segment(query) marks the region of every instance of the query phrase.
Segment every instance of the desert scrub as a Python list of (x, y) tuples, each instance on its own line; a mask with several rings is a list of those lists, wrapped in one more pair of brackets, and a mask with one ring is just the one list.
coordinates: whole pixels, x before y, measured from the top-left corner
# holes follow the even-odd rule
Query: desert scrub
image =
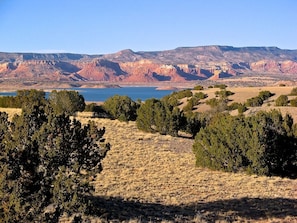
[(276, 175), (281, 176), (294, 177), (297, 169), (297, 156), (296, 158), (297, 147), (295, 143), (296, 139), (293, 135), (293, 120), (291, 116), (287, 115), (283, 118), (280, 112), (273, 110), (269, 112), (260, 112), (253, 116), (248, 117), (240, 116), (232, 116), (228, 114), (218, 114), (214, 116), (208, 125), (197, 133), (193, 147), (196, 158), (196, 165), (204, 167), (208, 167), (212, 169), (235, 172), (242, 171), (254, 174), (263, 175)]

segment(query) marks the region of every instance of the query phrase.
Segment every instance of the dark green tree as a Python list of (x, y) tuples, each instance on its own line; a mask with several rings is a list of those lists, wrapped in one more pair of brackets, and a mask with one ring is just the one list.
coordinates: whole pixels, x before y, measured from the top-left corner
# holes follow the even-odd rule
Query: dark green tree
[(251, 107), (258, 107), (263, 105), (264, 101), (268, 99), (269, 98), (275, 94), (268, 91), (261, 91), (258, 96), (251, 98), (247, 99), (246, 106)]
[(77, 112), (80, 111), (80, 112), (84, 110), (85, 106), (85, 101), (83, 96), (79, 94), (80, 93), (76, 91), (60, 90), (62, 91), (53, 90), (50, 94), (48, 99), (51, 107), (52, 107), (54, 112), (58, 115), (65, 113), (65, 114), (69, 115), (73, 115)]
[(18, 104), (20, 103), (16, 101), (16, 97), (14, 96), (1, 96), (0, 99), (0, 107), (7, 108), (21, 108), (21, 104)]
[(272, 96), (276, 94), (269, 92), (271, 91), (263, 91), (259, 92), (259, 93), (258, 97), (262, 99), (264, 101), (271, 97)]
[(227, 85), (223, 84), (217, 84), (212, 87), (214, 88), (218, 88), (222, 90), (226, 89), (227, 87)]
[(296, 139), (293, 135), (293, 122), (290, 116), (283, 118), (279, 111), (274, 110), (270, 112), (260, 112), (255, 115), (250, 117), (238, 116), (232, 116), (220, 113), (215, 115), (207, 126), (199, 131), (195, 138), (195, 142), (193, 146), (193, 150), (196, 156), (196, 161), (197, 165), (221, 170), (234, 172), (241, 171), (262, 175), (271, 175), (288, 176), (292, 177), (296, 171), (297, 165), (296, 153), (297, 149), (296, 144)]
[(208, 116), (202, 113), (194, 112), (190, 112), (185, 114), (185, 124), (182, 129), (184, 131), (187, 133), (189, 133), (193, 139), (194, 139), (196, 135), (200, 130), (201, 128), (205, 127), (208, 119)]
[(114, 95), (106, 100), (103, 105), (104, 110), (108, 113), (109, 113), (112, 118), (117, 119), (121, 121), (135, 121), (136, 119), (136, 112), (139, 106), (136, 102), (133, 101), (130, 97), (126, 96)]
[(184, 113), (185, 112), (189, 112), (193, 110), (196, 103), (197, 104), (199, 103), (199, 99), (197, 99), (197, 100), (192, 97), (192, 98), (189, 99), (186, 104), (183, 108)]
[(30, 90), (19, 90), (16, 92), (16, 96), (8, 96), (0, 97), (0, 107), (19, 108), (30, 110), (35, 106), (44, 106), (48, 103), (47, 102), (45, 98), (45, 92), (41, 90), (32, 89)]
[(191, 90), (187, 89), (186, 90), (182, 90), (180, 91), (174, 92), (169, 95), (164, 96), (161, 100), (164, 102), (165, 102), (170, 105), (175, 107), (181, 104), (180, 99), (187, 98), (189, 98), (193, 96), (193, 94)]
[(30, 111), (36, 106), (44, 106), (48, 103), (47, 102), (45, 98), (45, 92), (41, 90), (38, 90), (33, 89), (29, 90), (19, 90), (17, 91), (16, 100), (16, 104), (24, 110), (26, 110)]
[(297, 107), (297, 98), (293, 98), (295, 99), (291, 99), (290, 102), (290, 106), (295, 107)]
[[(0, 218), (5, 222), (56, 222), (61, 214), (66, 213), (69, 215), (76, 213), (83, 214), (87, 207), (87, 196), (92, 195), (93, 189), (90, 180), (95, 178), (96, 174), (100, 173), (102, 169), (101, 162), (109, 149), (109, 145), (103, 142), (104, 129), (98, 129), (93, 122), (84, 126), (75, 119), (71, 121), (66, 114), (58, 115), (47, 108), (47, 114), (42, 107), (34, 106), (30, 112), (24, 110), (20, 116), (15, 116), (11, 123), (7, 119), (7, 115), (0, 112), (0, 143), (1, 147), (0, 156), (0, 169), (1, 173), (0, 182), (0, 186), (1, 190), (0, 195)], [(48, 208), (53, 206), (53, 210)]]
[(200, 85), (198, 85), (194, 87), (193, 90), (204, 90), (204, 87)]
[(284, 95), (280, 95), (275, 101), (275, 105), (278, 106), (287, 106), (289, 101), (288, 100), (288, 96)]
[(202, 92), (199, 92), (195, 93), (193, 97), (200, 99), (204, 99), (208, 97), (208, 95)]
[(156, 99), (148, 99), (143, 103), (137, 111), (137, 117), (136, 121), (137, 127), (141, 130), (148, 132), (158, 132), (162, 134), (169, 134), (173, 136), (178, 136), (178, 131), (182, 126), (181, 122), (182, 122), (183, 113), (176, 107), (172, 106), (165, 101), (163, 101)]
[(251, 107), (257, 107), (262, 106), (264, 101), (263, 100), (263, 99), (257, 96), (258, 97), (255, 97), (247, 99), (246, 106)]
[(154, 110), (155, 104), (159, 103), (161, 102), (157, 99), (151, 98), (152, 99), (148, 99), (142, 104), (141, 105), (137, 111), (137, 117), (136, 122), (138, 129), (139, 129), (146, 132), (152, 132), (150, 133), (156, 132), (156, 129), (154, 128), (155, 124), (155, 118), (154, 120), (155, 112), (155, 108)]
[(234, 94), (234, 92), (228, 91), (224, 89), (225, 90), (217, 91), (216, 90), (215, 95), (221, 99), (224, 100), (228, 98), (228, 96), (230, 96)]
[(212, 119), (210, 123), (197, 134), (195, 138), (195, 142), (193, 146), (193, 150), (195, 154), (196, 158), (196, 165), (206, 167), (213, 169), (236, 172), (240, 170), (244, 164), (245, 161), (243, 151), (245, 151), (246, 142), (246, 138), (236, 133), (240, 132), (246, 134), (250, 132), (242, 131), (245, 126), (240, 123), (243, 122), (242, 117), (233, 117), (225, 113), (217, 113)]

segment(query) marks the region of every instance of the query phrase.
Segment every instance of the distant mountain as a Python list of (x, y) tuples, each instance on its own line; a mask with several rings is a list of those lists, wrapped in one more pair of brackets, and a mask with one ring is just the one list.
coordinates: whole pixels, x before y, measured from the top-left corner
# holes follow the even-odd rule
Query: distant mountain
[(165, 81), (176, 82), (181, 82), (199, 80), (214, 80), (227, 77), (238, 76), (247, 74), (252, 75), (257, 74), (268, 75), (297, 75), (297, 50), (286, 50), (275, 47), (242, 47), (220, 46), (200, 46), (198, 47), (182, 47), (172, 50), (148, 52), (134, 52), (128, 49), (112, 54), (96, 55), (61, 53), (53, 54), (25, 53), (0, 53), (0, 80), (32, 81), (95, 81), (118, 82), (141, 82), (145, 83)]

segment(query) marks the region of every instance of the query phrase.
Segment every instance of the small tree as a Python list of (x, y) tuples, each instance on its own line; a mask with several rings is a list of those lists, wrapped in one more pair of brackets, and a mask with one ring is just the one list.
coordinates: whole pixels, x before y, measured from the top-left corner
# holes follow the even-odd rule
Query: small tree
[(197, 165), (214, 169), (235, 172), (243, 170), (250, 173), (262, 175), (274, 175), (294, 177), (297, 169), (297, 154), (296, 139), (293, 135), (293, 121), (291, 117), (287, 116), (283, 118), (280, 112), (274, 110), (270, 112), (260, 112), (255, 115), (250, 117), (238, 116), (233, 116), (226, 114), (219, 113), (214, 116), (205, 128), (202, 128), (196, 136), (193, 148), (196, 158)]
[(217, 84), (212, 87), (214, 88), (218, 88), (222, 90), (226, 89), (227, 87), (227, 85), (223, 84)]
[(227, 104), (227, 100), (225, 100), (214, 98), (212, 98), (206, 101), (207, 106), (208, 104), (211, 108), (211, 111), (216, 113), (218, 112), (222, 112), (227, 110), (228, 108)]
[(174, 107), (164, 101), (156, 99), (148, 99), (143, 103), (137, 111), (137, 117), (136, 121), (137, 127), (141, 130), (148, 132), (158, 132), (162, 134), (169, 134), (173, 136), (178, 136), (178, 130), (182, 127), (183, 114), (178, 107)]
[(276, 99), (275, 104), (277, 106), (287, 106), (288, 104), (288, 96), (284, 95), (281, 95)]
[(208, 97), (208, 95), (203, 93), (204, 92), (197, 92), (199, 93), (195, 93), (193, 97), (200, 99), (204, 99)]
[(193, 89), (196, 90), (204, 90), (204, 87), (200, 85), (195, 86)]
[(263, 100), (263, 99), (258, 96), (256, 97), (255, 97), (247, 99), (246, 106), (251, 107), (258, 107), (262, 106), (264, 101)]
[(237, 109), (239, 114), (243, 114), (246, 110), (247, 112), (247, 108), (244, 104), (236, 102), (233, 102), (229, 107), (228, 105), (228, 110), (233, 111), (231, 110), (235, 110)]
[(131, 99), (130, 97), (126, 96), (125, 96), (116, 95), (109, 98), (104, 102), (103, 107), (111, 116), (113, 118), (118, 119), (121, 121), (128, 121), (132, 120), (135, 121), (136, 119), (136, 111), (138, 108), (138, 104)]
[(208, 105), (212, 108), (214, 108), (218, 106), (219, 102), (219, 100), (215, 98), (213, 98), (206, 101), (207, 106)]
[(0, 107), (7, 108), (21, 108), (21, 105), (16, 101), (16, 97), (14, 96), (1, 96), (0, 99)]
[(186, 104), (183, 108), (183, 111), (186, 112), (192, 111), (194, 108), (194, 106), (199, 105), (200, 99), (197, 97), (194, 96), (192, 97), (188, 100)]
[(238, 107), (237, 110), (238, 108), (238, 113), (241, 114), (242, 114), (249, 109), (244, 105), (246, 104), (243, 104), (239, 103)]
[(192, 138), (194, 139), (196, 135), (200, 130), (202, 128), (206, 126), (207, 122), (207, 116), (201, 113), (195, 112), (188, 112), (190, 113), (186, 113), (185, 117), (186, 119), (185, 126), (184, 124), (183, 130), (187, 133), (191, 134)]
[[(90, 181), (102, 170), (101, 161), (105, 156), (110, 146), (103, 142), (104, 128), (99, 130), (93, 122), (83, 126), (76, 120), (70, 120), (66, 114), (58, 115), (52, 112), (49, 108), (46, 114), (42, 107), (34, 106), (31, 111), (24, 110), (20, 116), (15, 116), (12, 122), (8, 121), (7, 114), (0, 113), (0, 169), (1, 173), (0, 180), (0, 218), (5, 222), (57, 222), (60, 216), (64, 213), (71, 215), (75, 213), (83, 214), (86, 209), (88, 204), (87, 200), (88, 196), (92, 195), (93, 187)], [(49, 205), (53, 207), (53, 210), (48, 209)]]
[(51, 107), (52, 107), (54, 112), (58, 115), (65, 113), (65, 114), (69, 115), (73, 115), (78, 111), (83, 111), (85, 107), (85, 101), (83, 96), (78, 93), (80, 92), (75, 91), (71, 91), (63, 90), (61, 91), (53, 90), (50, 94), (48, 99)]
[(29, 90), (18, 90), (17, 93), (15, 100), (17, 107), (19, 107), (30, 112), (33, 108), (35, 106), (45, 106), (47, 103), (45, 97), (45, 92), (41, 90), (40, 91), (38, 90), (33, 89)]
[(264, 101), (268, 99), (270, 97), (274, 95), (274, 94), (269, 91), (261, 91), (258, 96), (251, 98), (247, 99), (246, 106), (251, 107), (258, 107), (263, 105)]
[(297, 107), (297, 98), (293, 99), (290, 100), (290, 105), (293, 107)]
[(137, 117), (136, 122), (138, 129), (139, 129), (146, 132), (155, 132), (157, 131), (153, 128), (155, 124), (155, 120), (154, 118), (155, 114), (155, 110), (154, 108), (156, 103), (160, 103), (159, 100), (152, 98), (150, 99), (148, 99), (142, 104), (141, 105), (137, 111)]
[(216, 90), (215, 95), (218, 96), (222, 99), (223, 99), (223, 100), (228, 98), (228, 96), (230, 96), (234, 94), (235, 93), (230, 91), (224, 90), (220, 90), (222, 91), (217, 91)]
[(263, 91), (259, 92), (259, 93), (258, 97), (262, 99), (264, 101), (268, 99), (269, 98), (274, 95), (274, 94), (269, 91)]
[(189, 112), (193, 110), (194, 107), (192, 98), (189, 100), (188, 101), (184, 107), (183, 108), (184, 113), (185, 112)]

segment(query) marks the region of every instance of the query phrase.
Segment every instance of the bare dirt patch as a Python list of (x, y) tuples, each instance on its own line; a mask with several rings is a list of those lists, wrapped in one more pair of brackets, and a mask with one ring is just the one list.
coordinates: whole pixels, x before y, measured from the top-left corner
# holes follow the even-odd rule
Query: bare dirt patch
[(19, 114), (17, 115), (21, 114), (21, 109), (15, 108), (4, 108), (0, 107), (0, 112), (6, 112), (8, 115), (9, 120), (11, 120), (14, 115)]

